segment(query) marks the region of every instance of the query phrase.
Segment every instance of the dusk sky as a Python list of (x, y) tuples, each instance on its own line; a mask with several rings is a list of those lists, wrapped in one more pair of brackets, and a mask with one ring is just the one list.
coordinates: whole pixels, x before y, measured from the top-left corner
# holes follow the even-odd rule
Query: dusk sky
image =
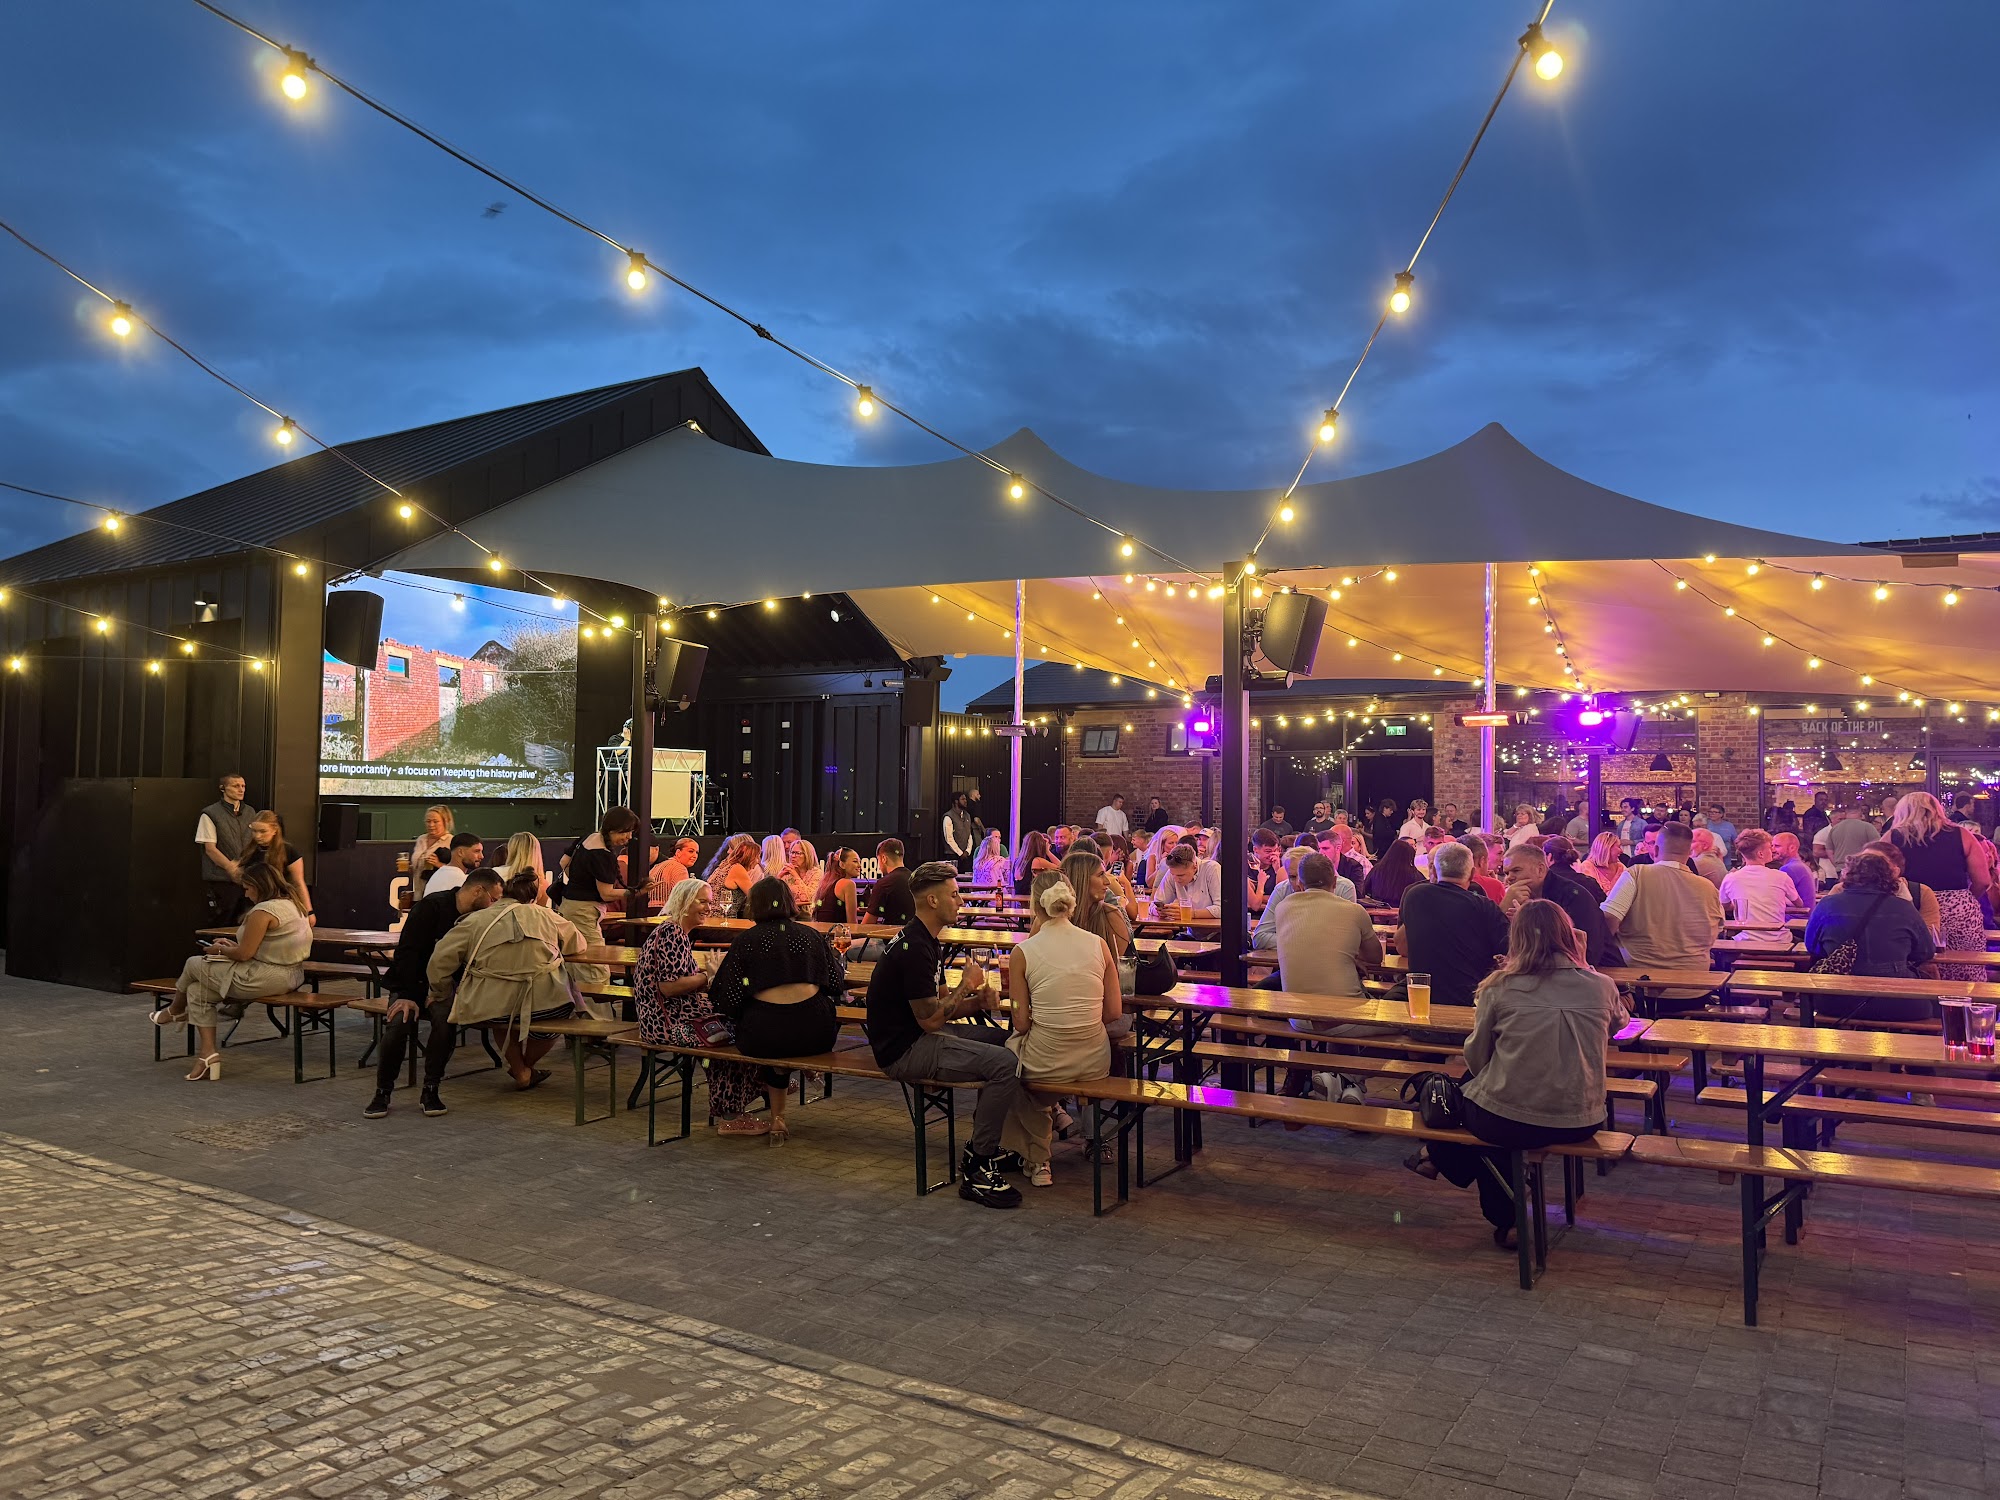
[[(1282, 485), (1347, 369), (1505, 68), (1528, 7), (1441, 0), (1429, 4), (593, 5), (242, 1), (244, 17), (976, 446), (1028, 425), (1076, 463), (1120, 478), (1182, 486)], [(1811, 0), (1662, 4), (1559, 3), (1549, 26), (1570, 59), (1557, 86), (1522, 76), (1420, 266), (1416, 310), (1389, 330), (1346, 404), (1342, 443), (1316, 479), (1416, 459), (1497, 420), (1553, 463), (1629, 494), (1707, 515), (1843, 540), (2000, 527), (2000, 278), (1999, 7), (1964, 0), (1881, 9)], [(320, 84), (302, 110), (278, 97), (275, 56), (186, 2), (10, 6), (0, 22), (0, 213), (274, 404), (334, 440), (698, 364), (778, 455), (859, 465), (942, 458), (936, 443), (893, 422), (857, 427), (843, 392), (679, 292), (626, 293), (617, 256)], [(10, 241), (0, 240), (0, 479), (138, 509), (272, 463), (269, 420), (150, 341), (107, 338), (100, 305)], [(89, 523), (69, 507), (0, 494), (0, 551), (16, 551)]]

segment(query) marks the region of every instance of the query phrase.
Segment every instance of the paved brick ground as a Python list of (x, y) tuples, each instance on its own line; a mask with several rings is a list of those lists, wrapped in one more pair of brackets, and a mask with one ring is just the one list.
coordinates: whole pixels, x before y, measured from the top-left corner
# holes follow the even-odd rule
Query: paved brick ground
[(1332, 1493), (1276, 1476), (716, 1329), (537, 1279), (507, 1275), (419, 1247), (12, 1137), (0, 1137), (0, 1345), (9, 1410), (0, 1455), (0, 1492), (19, 1500), (91, 1495), (203, 1497), (578, 1497), (838, 1495), (945, 1500), (967, 1497), (1305, 1496)]
[[(1760, 1329), (1739, 1324), (1733, 1190), (1690, 1174), (1625, 1167), (1591, 1186), (1582, 1217), (1535, 1294), (1519, 1293), (1467, 1195), (1409, 1177), (1390, 1143), (1211, 1122), (1203, 1160), (1104, 1221), (1088, 1217), (1087, 1176), (1073, 1155), (1058, 1155), (1059, 1183), (1010, 1216), (911, 1192), (906, 1121), (893, 1091), (843, 1082), (836, 1100), (798, 1112), (786, 1149), (707, 1136), (646, 1151), (641, 1118), (571, 1127), (567, 1093), (513, 1094), (490, 1073), (449, 1082), (450, 1117), (423, 1120), (406, 1094), (388, 1121), (360, 1120), (369, 1083), (350, 1068), (366, 1034), (349, 1019), (340, 1080), (293, 1087), (283, 1044), (232, 1048), (222, 1084), (186, 1085), (172, 1063), (155, 1064), (138, 1002), (10, 981), (0, 985), (0, 1021), (11, 1041), (0, 1128), (190, 1182), (209, 1184), (478, 1262), (1155, 1442), (1379, 1496), (1965, 1497), (2000, 1493), (2000, 1209), (1883, 1193), (1820, 1193), (1804, 1245), (1772, 1249)], [(1966, 1160), (2000, 1161), (1984, 1141), (1954, 1140)]]

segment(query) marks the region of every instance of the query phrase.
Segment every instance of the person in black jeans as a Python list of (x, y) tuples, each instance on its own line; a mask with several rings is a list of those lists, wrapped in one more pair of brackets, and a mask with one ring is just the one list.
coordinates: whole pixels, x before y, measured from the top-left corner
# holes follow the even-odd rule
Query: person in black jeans
[(375, 1094), (363, 1112), (370, 1119), (388, 1115), (391, 1097), (421, 1013), (429, 1024), (420, 1107), (427, 1117), (446, 1114), (438, 1089), (453, 1048), (454, 1028), (449, 1020), (450, 999), (431, 1002), (426, 968), (438, 944), (462, 917), (493, 905), (502, 895), (502, 881), (494, 869), (478, 869), (468, 874), (462, 884), (424, 896), (413, 905), (405, 920), (384, 984), (392, 998), (381, 1042)]
[[(736, 1048), (747, 1056), (766, 1058), (810, 1057), (832, 1051), (841, 1025), (834, 1009), (845, 987), (845, 966), (823, 933), (800, 922), (792, 892), (780, 878), (766, 877), (752, 885), (747, 913), (756, 925), (733, 942), (708, 989), (715, 1012), (734, 1023)], [(790, 1070), (765, 1069), (761, 1078), (771, 1113), (767, 1144), (782, 1145), (789, 1136), (784, 1113)]]

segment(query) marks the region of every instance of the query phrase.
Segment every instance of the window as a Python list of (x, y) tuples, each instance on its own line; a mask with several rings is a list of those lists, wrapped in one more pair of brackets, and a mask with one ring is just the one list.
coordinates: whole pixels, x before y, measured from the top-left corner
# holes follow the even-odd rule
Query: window
[(387, 675), (408, 679), (410, 663), (407, 655), (388, 653), (385, 657), (384, 671)]
[(482, 672), (481, 677), (481, 685), (484, 691), (491, 692), (495, 687), (495, 675), (490, 672)]
[(460, 685), (461, 669), (456, 666), (440, 665), (438, 669), (440, 687), (456, 688)]
[(1120, 731), (1115, 727), (1086, 727), (1082, 733), (1081, 756), (1087, 758), (1111, 758), (1117, 756)]

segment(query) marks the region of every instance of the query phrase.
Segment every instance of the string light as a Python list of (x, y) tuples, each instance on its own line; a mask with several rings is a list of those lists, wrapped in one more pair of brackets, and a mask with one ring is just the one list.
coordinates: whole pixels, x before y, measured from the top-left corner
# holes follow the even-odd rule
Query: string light
[(282, 418), (279, 426), (273, 434), (275, 440), (282, 446), (289, 447), (294, 441), (298, 431), (297, 426), (293, 419), (288, 416)]
[(180, 645), (181, 653), (186, 656), (193, 656), (195, 653), (195, 644), (191, 641), (182, 641)]
[(156, 659), (149, 659), (146, 664), (146, 669), (149, 674), (159, 674), (162, 669), (162, 665), (160, 661)]
[(1530, 24), (1520, 40), (1520, 45), (1533, 59), (1534, 72), (1544, 81), (1554, 81), (1564, 69), (1564, 60), (1561, 54), (1544, 36), (1540, 20)]
[[(1119, 549), (1119, 555), (1128, 558), (1135, 554), (1135, 541), (1129, 534), (1121, 538)], [(1127, 582), (1132, 581), (1128, 575)]]
[(646, 258), (642, 251), (630, 250), (628, 254), (628, 270), (626, 274), (626, 283), (633, 292), (643, 291), (648, 282)]
[(860, 418), (867, 419), (872, 418), (876, 412), (876, 406), (871, 388), (866, 385), (855, 386), (856, 396), (855, 411)]
[(1406, 312), (1411, 305), (1414, 280), (1414, 273), (1408, 270), (1396, 272), (1394, 289), (1390, 295), (1388, 304), (1391, 311), (1400, 315)]
[(403, 503), (398, 506), (398, 513), (400, 518), (406, 520), (412, 519), (415, 513), (413, 507), (407, 503)]
[(487, 560), (489, 569), (496, 573), (504, 572), (504, 561), (498, 554), (491, 554)]
[(1279, 517), (1280, 521), (1287, 524), (1293, 521), (1295, 514), (1292, 504), (1286, 503), (1280, 508)]
[(451, 601), (451, 607), (454, 611), (463, 612), (465, 608), (465, 597), (461, 594), (454, 594)]
[(315, 65), (305, 53), (289, 48), (283, 48), (285, 64), (280, 77), (280, 89), (286, 98), (296, 103), (304, 100), (309, 90), (308, 75)]
[(1889, 590), (1885, 583), (1878, 582), (1873, 592), (1873, 596), (1877, 602), (1883, 602), (1889, 599)]
[(308, 575), (309, 571), (309, 567), (306, 562), (301, 561), (294, 564), (293, 572), (300, 577), (304, 577)]
[(1011, 477), (1009, 488), (1009, 494), (1011, 498), (1017, 501), (1024, 499), (1026, 495), (1026, 486), (1019, 474)]
[(1319, 443), (1326, 444), (1333, 442), (1337, 435), (1339, 413), (1337, 408), (1329, 407), (1325, 412), (1317, 434)]
[(122, 523), (122, 519), (117, 512), (109, 512), (103, 518), (102, 525), (104, 530), (111, 533), (115, 533), (119, 530)]
[(114, 301), (112, 314), (108, 321), (108, 327), (113, 334), (121, 339), (129, 337), (135, 326), (130, 305), (122, 301)]
[(1943, 604), (1947, 607), (1955, 607), (1960, 601), (1960, 594), (1956, 588), (1952, 588), (1943, 595)]

